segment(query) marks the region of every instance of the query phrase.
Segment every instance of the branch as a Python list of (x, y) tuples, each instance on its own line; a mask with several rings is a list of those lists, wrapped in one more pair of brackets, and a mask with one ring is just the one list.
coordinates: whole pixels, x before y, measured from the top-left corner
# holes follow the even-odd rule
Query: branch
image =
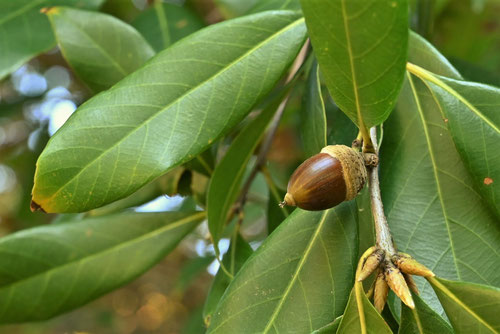
[[(280, 104), (270, 124), (269, 130), (263, 141), (254, 166), (247, 180), (242, 188), (240, 195), (234, 206), (234, 211), (240, 211), (245, 204), (248, 192), (253, 181), (264, 164), (265, 164), (267, 156), (286, 106), (290, 97), (291, 92), (289, 92)], [(295, 76), (305, 60), (309, 46), (309, 40), (307, 40), (298, 55), (293, 64), (285, 82), (285, 85), (289, 83)]]
[[(374, 220), (376, 236), (376, 241), (377, 247), (382, 249), (391, 255), (395, 254), (396, 252), (385, 214), (381, 197), (378, 169), (378, 165), (368, 169), (370, 194), (372, 214)], [(372, 127), (370, 130), (371, 141), (375, 151), (378, 155), (377, 134), (376, 127)]]

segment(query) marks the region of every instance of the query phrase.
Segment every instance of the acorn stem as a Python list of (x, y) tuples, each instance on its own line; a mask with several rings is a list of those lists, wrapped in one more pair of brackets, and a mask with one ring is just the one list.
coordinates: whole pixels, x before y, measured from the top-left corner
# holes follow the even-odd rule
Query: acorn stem
[[(374, 220), (376, 236), (376, 243), (377, 247), (383, 249), (390, 255), (394, 255), (396, 251), (393, 243), (392, 238), (385, 214), (381, 197), (380, 186), (378, 172), (378, 165), (368, 169), (368, 176), (370, 193), (372, 214)], [(374, 151), (378, 154), (376, 126), (370, 129), (371, 142), (374, 147)]]

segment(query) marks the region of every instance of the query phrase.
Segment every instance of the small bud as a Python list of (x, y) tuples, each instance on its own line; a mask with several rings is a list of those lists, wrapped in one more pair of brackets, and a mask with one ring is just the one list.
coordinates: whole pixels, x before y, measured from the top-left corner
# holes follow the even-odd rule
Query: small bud
[(375, 251), (369, 256), (368, 257), (364, 263), (361, 271), (357, 278), (357, 281), (362, 281), (372, 274), (379, 266), (384, 257), (384, 251), (380, 249), (378, 249)]
[(408, 286), (411, 291), (418, 295), (419, 293), (418, 288), (415, 282), (410, 274), (403, 273), (403, 275)]
[(396, 266), (403, 272), (408, 274), (421, 276), (426, 277), (432, 277), (436, 275), (429, 269), (423, 265), (418, 262), (413, 258), (409, 255), (404, 253), (399, 253), (393, 256), (393, 261)]
[(415, 306), (410, 291), (402, 274), (400, 270), (390, 261), (385, 261), (385, 277), (388, 285), (401, 300), (405, 304), (413, 310)]
[(374, 295), (374, 305), (378, 312), (381, 313), (386, 303), (389, 290), (389, 287), (385, 279), (383, 271), (381, 270), (378, 274), (375, 282)]

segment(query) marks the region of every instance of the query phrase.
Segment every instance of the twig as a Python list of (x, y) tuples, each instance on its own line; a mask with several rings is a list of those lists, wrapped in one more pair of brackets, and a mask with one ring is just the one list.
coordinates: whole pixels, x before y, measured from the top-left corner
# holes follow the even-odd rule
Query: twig
[[(385, 214), (381, 197), (380, 186), (378, 172), (378, 166), (376, 166), (368, 169), (369, 179), (369, 185), (371, 202), (371, 206), (375, 227), (377, 247), (383, 249), (390, 255), (396, 254), (396, 252)], [(377, 134), (376, 127), (372, 127), (370, 130), (371, 141), (375, 151), (378, 155)]]
[[(271, 121), (269, 129), (263, 141), (254, 166), (248, 178), (242, 188), (239, 197), (234, 206), (234, 211), (241, 211), (247, 199), (247, 195), (251, 185), (261, 168), (266, 163), (267, 154), (270, 148), (277, 130), (285, 108), (290, 97), (290, 91), (284, 98), (277, 109), (277, 110)], [(309, 46), (309, 40), (307, 40), (295, 60), (285, 82), (285, 85), (289, 83), (295, 76), (305, 60)]]

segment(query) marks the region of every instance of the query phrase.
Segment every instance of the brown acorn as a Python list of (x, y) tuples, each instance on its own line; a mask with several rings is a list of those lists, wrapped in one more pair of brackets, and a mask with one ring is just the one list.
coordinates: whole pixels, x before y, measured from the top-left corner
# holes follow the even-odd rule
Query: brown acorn
[(313, 156), (302, 163), (295, 171), (292, 175), (288, 184), (287, 191), (284, 200), (281, 205), (297, 206), (302, 209), (314, 211), (328, 209), (337, 205), (342, 202), (354, 199), (366, 182), (367, 174), (363, 155), (350, 147), (343, 145), (331, 145), (323, 148), (320, 153)]

